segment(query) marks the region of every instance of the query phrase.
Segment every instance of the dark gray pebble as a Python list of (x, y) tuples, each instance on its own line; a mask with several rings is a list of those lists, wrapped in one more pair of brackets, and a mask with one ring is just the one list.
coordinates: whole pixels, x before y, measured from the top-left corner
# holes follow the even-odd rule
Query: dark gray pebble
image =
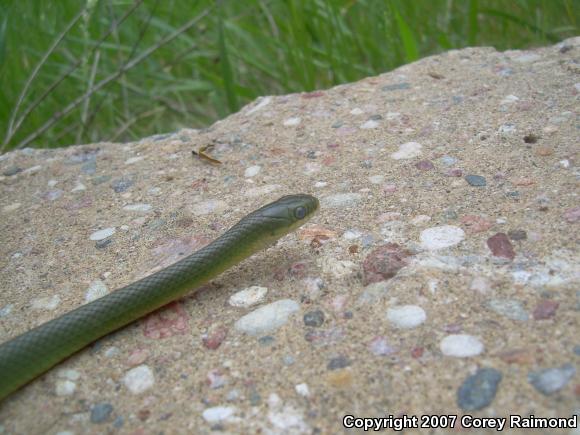
[(397, 84), (383, 86), (382, 89), (384, 91), (390, 91), (403, 90), (410, 89), (410, 84), (406, 82), (401, 83)]
[(516, 230), (512, 230), (508, 231), (508, 235), (511, 240), (517, 241), (522, 240), (526, 240), (527, 238), (527, 234), (525, 230), (521, 230), (520, 229)]
[(324, 322), (325, 318), (324, 313), (320, 310), (313, 310), (315, 311), (310, 311), (304, 314), (303, 320), (304, 319), (305, 326), (320, 327)]
[(268, 335), (267, 336), (263, 336), (258, 339), (258, 342), (263, 346), (269, 346), (273, 344), (275, 340), (276, 339), (272, 336)]
[(2, 174), (2, 175), (7, 176), (12, 176), (22, 171), (22, 168), (15, 166), (11, 166), (3, 171)]
[(133, 185), (133, 181), (132, 179), (123, 177), (112, 182), (111, 186), (116, 193), (121, 193), (126, 191)]
[(351, 364), (347, 357), (341, 356), (340, 356), (331, 359), (327, 366), (328, 370), (334, 370), (347, 367)]
[(489, 405), (493, 400), (496, 394), (498, 386), (502, 379), (502, 373), (496, 369), (490, 368), (481, 368), (473, 375), (467, 377), (457, 391), (457, 403), (460, 408), (467, 411), (479, 410)]
[(104, 402), (106, 403), (99, 403), (93, 406), (91, 410), (90, 421), (93, 423), (103, 423), (109, 420), (113, 410), (113, 406), (111, 404)]
[(465, 178), (469, 185), (479, 187), (486, 186), (486, 181), (485, 177), (477, 175), (466, 175)]
[(98, 249), (103, 249), (110, 245), (112, 243), (112, 239), (111, 238), (107, 238), (107, 239), (100, 240), (95, 242), (95, 247)]
[(96, 172), (96, 161), (94, 160), (90, 160), (82, 165), (81, 167), (81, 171), (86, 174), (92, 175), (93, 174)]
[(549, 395), (565, 387), (574, 376), (576, 372), (575, 368), (572, 364), (568, 363), (558, 367), (548, 368), (530, 372), (528, 375), (528, 381), (540, 392), (545, 395)]

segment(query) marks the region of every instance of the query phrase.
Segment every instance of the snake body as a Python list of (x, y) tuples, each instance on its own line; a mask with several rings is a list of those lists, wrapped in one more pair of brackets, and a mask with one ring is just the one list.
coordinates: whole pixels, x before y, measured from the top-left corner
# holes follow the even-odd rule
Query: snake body
[(66, 358), (101, 337), (122, 327), (180, 297), (210, 280), (222, 272), (258, 251), (272, 244), (281, 237), (297, 228), (310, 218), (318, 208), (319, 202), (315, 197), (304, 194), (285, 196), (250, 213), (210, 244), (170, 266), (39, 326), (0, 345), (0, 400), (29, 382)]

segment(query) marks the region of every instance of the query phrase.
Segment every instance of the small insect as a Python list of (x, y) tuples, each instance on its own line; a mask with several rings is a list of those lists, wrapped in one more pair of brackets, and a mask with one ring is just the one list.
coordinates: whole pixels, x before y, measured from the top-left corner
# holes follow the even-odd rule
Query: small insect
[(199, 148), (198, 151), (192, 150), (192, 155), (209, 162), (213, 164), (221, 164), (223, 163), (219, 160), (214, 158), (207, 154), (206, 151), (211, 149), (215, 146), (213, 144), (207, 145), (206, 145)]

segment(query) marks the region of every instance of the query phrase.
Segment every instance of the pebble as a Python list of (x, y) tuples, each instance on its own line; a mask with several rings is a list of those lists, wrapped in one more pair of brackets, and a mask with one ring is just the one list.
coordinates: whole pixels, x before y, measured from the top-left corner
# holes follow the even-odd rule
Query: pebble
[(3, 171), (2, 174), (2, 175), (7, 176), (11, 176), (15, 175), (20, 172), (22, 172), (22, 168), (15, 166), (11, 166)]
[(256, 286), (252, 286), (239, 291), (232, 295), (229, 299), (230, 306), (247, 308), (262, 302), (266, 295), (269, 290), (265, 287)]
[(113, 227), (109, 227), (111, 228), (106, 228), (92, 233), (89, 238), (93, 241), (97, 241), (105, 239), (109, 237), (114, 234), (117, 230)]
[(420, 156), (422, 153), (422, 144), (415, 142), (407, 142), (399, 146), (399, 150), (391, 154), (391, 158), (395, 160), (408, 159)]
[(580, 206), (571, 208), (565, 210), (562, 216), (567, 222), (572, 223), (578, 222), (580, 219)]
[(124, 206), (123, 209), (127, 211), (143, 213), (146, 213), (152, 210), (152, 206), (149, 204), (139, 203), (135, 203), (137, 204), (132, 204)]
[(21, 203), (17, 202), (15, 203), (14, 203), (3, 206), (2, 210), (4, 211), (2, 212), (8, 213), (16, 210), (20, 208), (21, 207)]
[(79, 379), (80, 378), (80, 374), (81, 373), (76, 370), (72, 369), (62, 369), (58, 370), (57, 375), (60, 378), (66, 379), (68, 380), (75, 381)]
[(362, 109), (358, 108), (353, 108), (350, 112), (350, 114), (355, 115), (360, 115), (364, 113), (364, 111)]
[(426, 318), (426, 313), (422, 308), (416, 305), (403, 305), (397, 306), (388, 309), (386, 317), (396, 328), (408, 329), (416, 327), (425, 322)]
[(133, 367), (138, 366), (142, 364), (147, 360), (150, 355), (150, 351), (145, 348), (137, 348), (131, 352), (127, 360), (127, 365)]
[(512, 245), (508, 237), (505, 233), (496, 233), (495, 235), (487, 239), (487, 245), (491, 251), (494, 256), (508, 259), (513, 260), (516, 254)]
[(57, 308), (60, 303), (61, 299), (59, 295), (54, 295), (38, 298), (33, 300), (31, 304), (32, 308), (38, 310), (53, 310)]
[(550, 395), (563, 388), (564, 388), (575, 375), (576, 371), (575, 367), (570, 362), (559, 367), (548, 368), (530, 372), (528, 375), (528, 381), (541, 393), (545, 395)]
[(304, 397), (306, 397), (310, 396), (310, 393), (308, 385), (306, 383), (303, 383), (295, 385), (295, 391), (300, 395)]
[(255, 101), (258, 101), (258, 103), (246, 112), (246, 116), (250, 115), (260, 110), (264, 107), (268, 105), (272, 100), (272, 99), (271, 95), (266, 97), (257, 97), (259, 98)]
[(339, 193), (327, 196), (326, 196), (321, 199), (321, 206), (331, 208), (339, 208), (352, 206), (356, 204), (362, 200), (362, 195), (358, 193)]
[(421, 247), (428, 250), (437, 250), (447, 248), (455, 245), (459, 243), (464, 239), (465, 235), (464, 231), (457, 226), (445, 225), (443, 226), (433, 227), (423, 230), (420, 235)]
[(77, 182), (75, 186), (71, 191), (72, 192), (77, 192), (86, 190), (86, 186), (80, 182)]
[(377, 336), (369, 343), (368, 347), (371, 353), (378, 356), (387, 356), (392, 355), (398, 352), (397, 348), (389, 344), (385, 338), (381, 336)]
[(487, 307), (498, 314), (503, 316), (512, 320), (525, 321), (529, 320), (529, 315), (525, 310), (521, 302), (517, 300), (513, 299), (492, 299), (487, 302)]
[(58, 380), (56, 383), (55, 392), (57, 396), (69, 396), (73, 394), (75, 394), (74, 393), (76, 389), (76, 383), (70, 380)]
[(554, 316), (560, 304), (556, 301), (550, 300), (541, 300), (536, 306), (533, 311), (533, 318), (536, 320), (541, 320), (548, 319)]
[(477, 187), (481, 187), (486, 186), (486, 181), (485, 177), (477, 175), (466, 175), (465, 178), (469, 185)]
[(324, 322), (325, 318), (324, 313), (320, 310), (314, 310), (308, 312), (304, 314), (303, 319), (305, 325), (307, 326), (316, 327), (320, 327)]
[(332, 370), (341, 369), (350, 366), (351, 364), (350, 360), (347, 357), (343, 356), (339, 356), (331, 359), (327, 365), (328, 370)]
[(434, 164), (430, 161), (426, 160), (421, 160), (415, 164), (415, 166), (418, 170), (425, 171), (431, 170), (435, 168)]
[(223, 201), (215, 199), (211, 199), (195, 204), (192, 208), (193, 214), (198, 216), (203, 215), (214, 213), (219, 213), (227, 208), (227, 204)]
[(206, 408), (202, 413), (203, 419), (209, 423), (214, 424), (219, 423), (226, 422), (233, 419), (237, 410), (235, 407), (225, 406), (215, 406), (217, 407)]
[(411, 255), (410, 251), (394, 243), (388, 243), (388, 244), (380, 246), (371, 251), (366, 257), (363, 262), (363, 282), (366, 287), (369, 284), (390, 279), (396, 275), (398, 271), (409, 263)]
[(126, 165), (130, 165), (138, 162), (143, 160), (146, 157), (140, 156), (135, 156), (137, 157), (133, 157), (126, 160), (125, 163)]
[(380, 125), (378, 121), (372, 119), (367, 121), (360, 126), (361, 129), (372, 129), (376, 128)]
[(296, 126), (300, 124), (301, 122), (301, 118), (299, 117), (293, 117), (285, 120), (283, 123), (284, 126)]
[(91, 410), (90, 419), (91, 422), (96, 424), (103, 423), (109, 420), (113, 411), (113, 407), (110, 403), (102, 402), (104, 403), (99, 403), (93, 406)]
[(527, 232), (524, 230), (509, 230), (507, 234), (510, 239), (515, 241), (526, 240), (527, 238)]
[(250, 197), (262, 197), (267, 195), (281, 188), (281, 185), (275, 184), (271, 184), (273, 185), (265, 185), (249, 189), (245, 192), (245, 196)]
[(14, 307), (14, 305), (12, 304), (8, 304), (0, 308), (0, 318), (5, 317), (7, 317), (12, 311)]
[(381, 88), (384, 91), (389, 91), (406, 90), (411, 88), (411, 87), (410, 83), (404, 82), (400, 83), (390, 85), (386, 85)]
[(465, 334), (453, 334), (447, 336), (440, 341), (440, 350), (444, 355), (449, 356), (462, 358), (475, 356), (481, 354), (484, 350), (484, 344), (476, 337)]
[(473, 215), (466, 215), (461, 218), (460, 221), (465, 227), (468, 234), (472, 234), (486, 231), (493, 226), (493, 222), (481, 216)]
[(439, 159), (439, 160), (442, 164), (446, 166), (450, 166), (454, 165), (457, 161), (457, 159), (453, 157), (449, 156), (444, 156)]
[(100, 280), (96, 280), (91, 283), (89, 287), (85, 293), (85, 303), (93, 301), (101, 297), (106, 295), (108, 293), (108, 289), (104, 282)]
[(111, 186), (116, 193), (122, 193), (128, 190), (133, 184), (133, 180), (129, 178), (121, 178), (113, 181)]
[(211, 331), (206, 334), (202, 335), (202, 342), (204, 346), (208, 349), (213, 350), (217, 349), (225, 339), (227, 335), (227, 329), (219, 327)]
[(145, 365), (140, 365), (130, 370), (124, 375), (123, 380), (124, 385), (129, 389), (131, 393), (136, 394), (140, 394), (154, 386), (155, 380), (153, 372), (149, 366)]
[(300, 305), (295, 301), (288, 299), (282, 299), (259, 308), (242, 317), (234, 325), (235, 329), (239, 331), (253, 336), (262, 335), (273, 331), (284, 325), (292, 314), (300, 310)]
[(255, 166), (251, 166), (245, 169), (244, 174), (244, 175), (246, 178), (250, 178), (256, 176), (261, 170), (261, 166), (257, 165), (253, 165)]
[(86, 174), (91, 175), (95, 173), (96, 173), (96, 161), (94, 160), (92, 160), (85, 163), (81, 166), (81, 171)]
[(494, 368), (479, 368), (475, 374), (467, 377), (457, 391), (457, 403), (459, 407), (465, 411), (470, 411), (479, 410), (489, 405), (494, 399), (499, 385), (502, 379), (502, 373)]
[(333, 257), (323, 257), (318, 261), (322, 270), (323, 274), (329, 274), (336, 278), (343, 279), (356, 273), (359, 268), (358, 264), (348, 260), (339, 260)]
[(385, 177), (382, 175), (373, 175), (368, 178), (370, 183), (375, 184), (381, 184), (384, 180)]
[(483, 295), (489, 294), (491, 291), (491, 286), (489, 282), (485, 277), (479, 276), (472, 279), (470, 286), (470, 290), (476, 291), (477, 292)]

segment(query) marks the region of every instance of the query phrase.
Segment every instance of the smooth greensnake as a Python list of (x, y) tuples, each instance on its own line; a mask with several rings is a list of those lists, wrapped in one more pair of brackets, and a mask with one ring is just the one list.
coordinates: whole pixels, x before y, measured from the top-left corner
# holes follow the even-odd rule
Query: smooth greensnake
[(185, 295), (256, 252), (271, 245), (281, 237), (301, 226), (315, 213), (319, 206), (318, 200), (311, 195), (299, 194), (285, 196), (250, 213), (213, 242), (183, 259), (153, 274), (86, 304), (10, 340), (0, 344), (0, 401), (4, 398), (71, 355), (98, 339)]

